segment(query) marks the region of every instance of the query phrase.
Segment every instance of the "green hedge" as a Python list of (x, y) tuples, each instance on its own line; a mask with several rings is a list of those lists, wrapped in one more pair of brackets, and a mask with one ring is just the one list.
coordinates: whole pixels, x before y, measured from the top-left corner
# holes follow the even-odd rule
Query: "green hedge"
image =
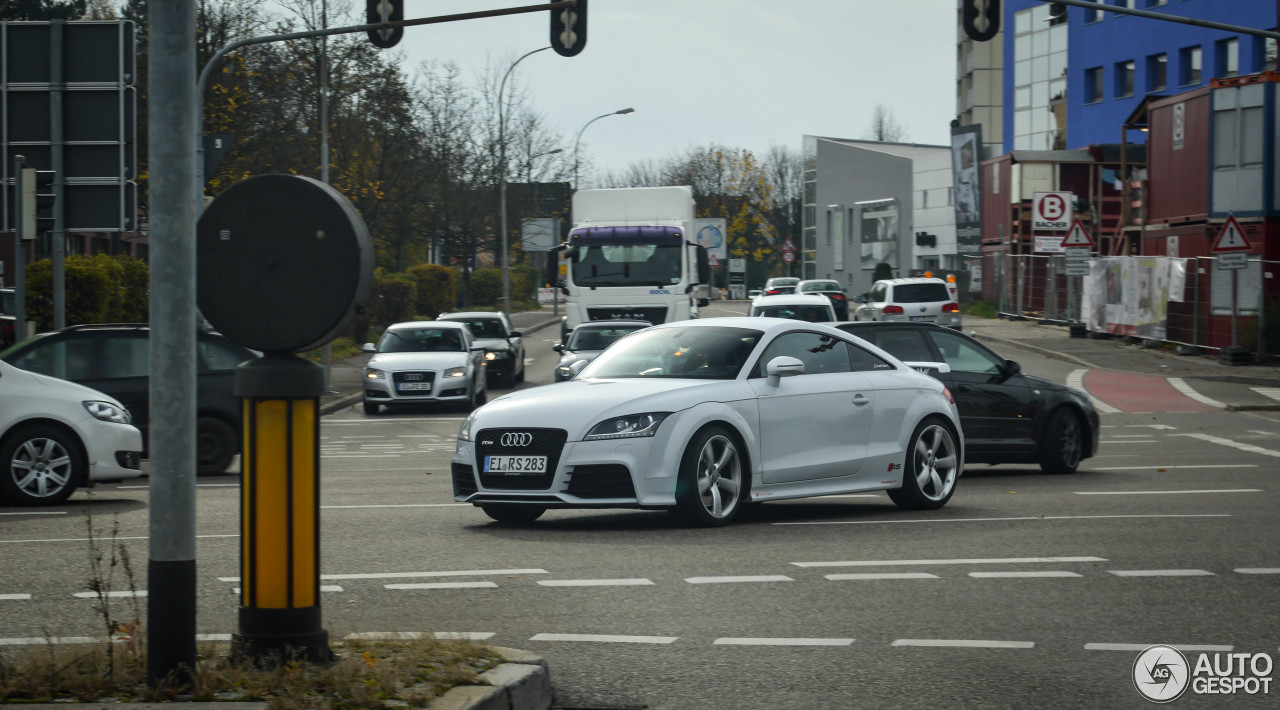
[[(149, 270), (146, 263), (128, 256), (113, 257), (103, 254), (88, 256), (74, 254), (66, 256), (64, 269), (65, 321), (68, 325), (121, 322), (147, 322), (149, 318)], [(26, 313), (29, 320), (35, 321), (38, 333), (54, 328), (53, 308), (52, 261), (43, 259), (26, 266)]]
[(417, 291), (415, 306), (415, 313), (419, 316), (432, 319), (445, 312), (453, 310), (457, 298), (459, 275), (457, 269), (435, 264), (420, 264), (408, 269), (406, 273), (416, 281)]

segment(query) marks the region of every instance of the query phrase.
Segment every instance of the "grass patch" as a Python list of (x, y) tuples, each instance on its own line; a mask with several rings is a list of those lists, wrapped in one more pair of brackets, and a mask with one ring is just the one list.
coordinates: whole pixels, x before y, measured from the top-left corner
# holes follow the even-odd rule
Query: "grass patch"
[(247, 701), (266, 702), (271, 710), (326, 710), (425, 706), (452, 687), (479, 684), (478, 675), (504, 662), (493, 650), (464, 640), (438, 640), (429, 632), (395, 640), (347, 641), (333, 646), (335, 660), (326, 664), (293, 662), (264, 665), (232, 656), (229, 643), (200, 645), (191, 687), (157, 688), (147, 686), (145, 652), (126, 652), (119, 647), (109, 659), (111, 643), (34, 646), (0, 652), (0, 702), (84, 702)]
[(961, 307), (962, 314), (985, 318), (989, 318), (993, 319), (997, 318), (997, 310), (994, 304), (984, 301), (972, 301), (964, 303)]
[[(357, 344), (351, 338), (343, 336), (335, 339), (331, 342), (331, 361), (336, 362), (353, 356), (361, 352), (361, 344)], [(323, 347), (299, 354), (307, 360), (317, 363), (321, 363), (323, 359)]]

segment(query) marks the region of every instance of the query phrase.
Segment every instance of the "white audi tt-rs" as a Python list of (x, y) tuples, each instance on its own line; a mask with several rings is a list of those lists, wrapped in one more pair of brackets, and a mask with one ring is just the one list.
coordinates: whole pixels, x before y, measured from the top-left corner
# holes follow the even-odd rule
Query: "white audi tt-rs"
[(884, 489), (900, 508), (935, 509), (947, 503), (962, 472), (963, 442), (955, 402), (942, 383), (912, 368), (948, 368), (942, 363), (904, 363), (869, 343), (828, 326), (793, 320), (757, 317), (704, 319), (669, 323), (630, 334), (612, 345), (568, 382), (513, 392), (474, 410), (461, 427), (451, 468), (455, 501), (472, 503), (500, 522), (530, 522), (551, 508), (632, 508), (669, 510), (691, 525), (714, 526), (731, 522), (746, 503)]

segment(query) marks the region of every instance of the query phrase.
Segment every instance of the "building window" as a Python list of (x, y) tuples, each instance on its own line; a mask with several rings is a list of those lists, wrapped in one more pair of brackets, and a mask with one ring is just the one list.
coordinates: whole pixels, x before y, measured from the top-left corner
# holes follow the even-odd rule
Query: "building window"
[(1049, 7), (1047, 3), (1040, 3), (1014, 14), (1013, 67), (1014, 125), (1011, 148), (1019, 150), (1032, 149), (1049, 149), (1064, 128), (1051, 113), (1053, 97), (1065, 93), (1066, 83), (1068, 25), (1064, 23), (1049, 25)]
[(1101, 67), (1096, 67), (1085, 70), (1085, 103), (1096, 103), (1101, 101), (1103, 97), (1103, 71)]
[(1121, 98), (1132, 97), (1134, 94), (1134, 89), (1135, 65), (1133, 60), (1116, 63), (1114, 80), (1115, 86), (1115, 98)]
[(1165, 91), (1167, 84), (1167, 55), (1163, 53), (1156, 55), (1147, 56), (1146, 69), (1147, 74), (1146, 89), (1147, 92), (1154, 92)]
[(1180, 85), (1185, 86), (1194, 86), (1200, 84), (1202, 75), (1202, 50), (1200, 46), (1195, 46), (1180, 49)]
[(1088, 8), (1085, 12), (1085, 19), (1086, 23), (1092, 23), (1101, 21), (1105, 15), (1103, 11), (1093, 8)]
[(1277, 69), (1277, 42), (1274, 38), (1266, 37), (1264, 45), (1263, 70), (1268, 71), (1273, 71)]
[(1216, 75), (1223, 78), (1234, 77), (1239, 74), (1239, 41), (1237, 37), (1218, 41), (1215, 46)]

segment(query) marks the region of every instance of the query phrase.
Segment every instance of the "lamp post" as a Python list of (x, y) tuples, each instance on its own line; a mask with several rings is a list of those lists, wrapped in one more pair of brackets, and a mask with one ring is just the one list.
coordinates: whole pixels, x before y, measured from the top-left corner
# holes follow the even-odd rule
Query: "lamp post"
[(499, 142), (500, 211), (501, 247), (501, 264), (503, 280), (503, 312), (509, 316), (510, 312), (509, 301), (510, 282), (508, 256), (507, 208), (506, 201), (506, 165), (504, 93), (505, 83), (516, 66), (526, 58), (538, 52), (553, 48), (549, 45), (526, 53), (513, 62), (505, 73), (501, 81), (498, 94)]
[(583, 133), (592, 123), (606, 117), (613, 115), (623, 115), (635, 112), (633, 108), (625, 108), (616, 111), (600, 115), (587, 122), (579, 131), (575, 139), (574, 150), (574, 190), (578, 189), (579, 153), (580, 140)]

